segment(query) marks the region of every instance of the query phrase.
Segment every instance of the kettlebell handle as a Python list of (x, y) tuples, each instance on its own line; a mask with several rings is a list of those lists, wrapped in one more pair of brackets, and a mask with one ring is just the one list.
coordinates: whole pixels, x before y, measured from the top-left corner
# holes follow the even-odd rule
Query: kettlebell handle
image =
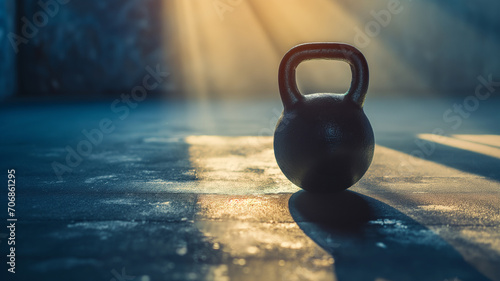
[(369, 79), (369, 72), (367, 63), (365, 58), (361, 52), (351, 45), (338, 43), (309, 43), (296, 46), (289, 50), (283, 58), (279, 68), (279, 87), (281, 98), (285, 108), (291, 107), (304, 98), (298, 89), (296, 81), (296, 69), (299, 64), (304, 61), (314, 59), (327, 59), (338, 60), (346, 62), (350, 65), (352, 74), (352, 79), (350, 87), (346, 94), (345, 98), (351, 100), (362, 109), (368, 87)]

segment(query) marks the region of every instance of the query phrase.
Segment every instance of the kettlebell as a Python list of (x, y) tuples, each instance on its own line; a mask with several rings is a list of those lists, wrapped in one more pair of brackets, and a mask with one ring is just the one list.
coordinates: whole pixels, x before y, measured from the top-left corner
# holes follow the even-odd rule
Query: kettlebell
[[(314, 192), (335, 192), (345, 190), (360, 180), (370, 166), (374, 152), (374, 135), (370, 123), (363, 110), (363, 106), (368, 86), (369, 77), (367, 61), (359, 50), (350, 45), (338, 43), (308, 43), (293, 47), (283, 58), (279, 67), (279, 88), (284, 110), (277, 123), (274, 136), (274, 151), (276, 160), (282, 172), (291, 182), (307, 191)], [(352, 79), (349, 90), (344, 94), (322, 93), (303, 95), (299, 92), (296, 82), (296, 68), (301, 62), (313, 59), (326, 59), (343, 61), (351, 65)]]

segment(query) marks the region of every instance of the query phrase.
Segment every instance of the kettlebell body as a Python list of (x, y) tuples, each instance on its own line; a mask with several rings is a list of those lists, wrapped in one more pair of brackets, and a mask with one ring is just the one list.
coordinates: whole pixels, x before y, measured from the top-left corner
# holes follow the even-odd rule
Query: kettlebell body
[[(287, 178), (296, 185), (308, 191), (317, 192), (332, 192), (345, 190), (357, 182), (365, 174), (371, 163), (374, 151), (374, 136), (370, 123), (363, 110), (363, 105), (368, 85), (368, 67), (364, 56), (355, 48), (349, 45), (334, 43), (310, 43), (294, 47), (285, 55), (280, 65), (279, 76), (280, 93), (284, 106), (284, 110), (276, 126), (274, 137), (274, 151), (278, 165)], [(341, 60), (350, 64), (353, 76), (350, 88), (346, 94), (312, 94), (304, 96), (300, 94), (296, 84), (295, 73), (296, 68), (300, 62), (310, 59), (328, 59)]]

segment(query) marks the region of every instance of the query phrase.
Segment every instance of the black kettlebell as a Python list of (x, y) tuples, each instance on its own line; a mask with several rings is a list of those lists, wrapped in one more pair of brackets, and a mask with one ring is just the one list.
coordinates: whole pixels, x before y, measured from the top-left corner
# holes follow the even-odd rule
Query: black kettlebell
[[(367, 62), (361, 52), (351, 45), (336, 43), (310, 43), (296, 46), (287, 53), (282, 60), (279, 69), (279, 88), (284, 110), (276, 126), (274, 137), (274, 149), (277, 162), (281, 170), (289, 180), (298, 186), (308, 191), (315, 192), (332, 192), (345, 190), (360, 180), (370, 166), (374, 152), (374, 136), (370, 123), (363, 110), (363, 105), (368, 86), (369, 77)], [(313, 59), (325, 59), (340, 60), (346, 62), (350, 65), (352, 73), (352, 79), (350, 87), (346, 94), (332, 94), (328, 93), (301, 95), (296, 84), (296, 68), (301, 62)]]

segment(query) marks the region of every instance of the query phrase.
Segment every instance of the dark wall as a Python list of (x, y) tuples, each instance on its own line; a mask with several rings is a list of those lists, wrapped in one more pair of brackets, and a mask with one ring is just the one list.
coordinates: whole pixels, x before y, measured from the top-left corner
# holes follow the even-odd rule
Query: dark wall
[[(146, 65), (154, 68), (159, 64), (166, 70), (162, 47), (161, 0), (108, 0), (104, 1), (62, 0), (42, 0), (43, 3), (51, 3), (46, 7), (41, 6), (38, 0), (17, 1), (21, 10), (19, 35), (27, 39), (27, 43), (20, 44), (20, 95), (31, 95), (96, 96), (130, 91), (134, 86), (141, 85)], [(46, 14), (45, 18), (41, 14)]]
[(15, 6), (14, 4), (15, 0), (2, 0), (0, 3), (0, 100), (14, 94), (16, 90), (16, 58), (14, 50), (9, 41), (8, 37), (10, 33), (14, 31)]

